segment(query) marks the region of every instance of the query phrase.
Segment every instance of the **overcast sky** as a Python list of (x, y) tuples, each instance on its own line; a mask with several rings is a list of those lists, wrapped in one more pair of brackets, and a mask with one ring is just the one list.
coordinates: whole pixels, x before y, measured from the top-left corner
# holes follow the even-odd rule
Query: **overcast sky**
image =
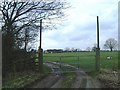
[[(119, 0), (66, 0), (71, 6), (65, 13), (67, 16), (63, 22), (63, 25), (58, 27), (57, 30), (47, 30), (43, 32), (42, 33), (42, 47), (44, 50), (49, 49), (65, 49), (66, 47), (73, 48), (78, 48), (84, 50), (88, 47), (93, 47), (96, 42), (96, 20), (97, 16), (99, 16), (100, 26), (100, 48), (103, 49), (103, 46), (105, 42), (108, 38), (116, 38), (114, 39), (118, 40), (118, 4)], [(37, 49), (38, 49), (39, 45), (39, 40), (37, 41), (34, 47)]]
[[(67, 47), (72, 48), (79, 48), (83, 50), (84, 50), (88, 47), (93, 47), (96, 42), (96, 17), (99, 16), (100, 26), (100, 47), (102, 50), (103, 46), (103, 45), (108, 38), (115, 38), (117, 41), (118, 37), (118, 1), (120, 0), (68, 0), (68, 1), (72, 7), (70, 8), (65, 12), (68, 16), (66, 19), (67, 20), (62, 23), (65, 24), (56, 30), (48, 30), (42, 33), (42, 47), (44, 50), (47, 49), (63, 49)], [(39, 44), (35, 46), (38, 48)]]

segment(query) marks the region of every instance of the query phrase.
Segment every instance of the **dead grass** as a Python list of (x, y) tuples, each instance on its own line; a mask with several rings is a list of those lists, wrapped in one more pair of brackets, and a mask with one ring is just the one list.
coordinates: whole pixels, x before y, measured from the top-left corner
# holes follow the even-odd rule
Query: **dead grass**
[(118, 71), (111, 71), (106, 69), (102, 69), (101, 68), (100, 73), (97, 77), (101, 82), (102, 84), (103, 82), (104, 87), (109, 88), (120, 88), (120, 82), (118, 78), (119, 74), (118, 76)]

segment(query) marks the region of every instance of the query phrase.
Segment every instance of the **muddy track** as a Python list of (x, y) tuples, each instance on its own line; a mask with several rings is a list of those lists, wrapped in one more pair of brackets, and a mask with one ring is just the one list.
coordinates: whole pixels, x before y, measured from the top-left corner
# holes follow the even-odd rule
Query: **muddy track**
[(60, 77), (56, 75), (50, 74), (50, 75), (44, 78), (39, 82), (35, 85), (34, 85), (31, 87), (29, 88), (48, 88), (55, 84), (59, 79)]
[[(29, 88), (62, 88), (62, 84), (65, 77), (66, 76), (62, 75), (62, 71), (59, 66), (60, 66), (59, 63), (53, 62), (47, 62), (43, 64), (47, 65), (50, 69), (51, 67), (52, 72), (46, 77), (45, 77), (40, 81), (36, 84), (33, 85)], [(75, 69), (75, 71), (74, 71), (76, 74), (76, 78), (73, 82), (71, 86), (72, 87), (67, 87), (70, 88), (101, 88), (101, 84), (100, 83), (89, 76), (83, 71), (79, 69), (76, 68), (76, 67), (66, 64), (60, 64), (66, 67), (71, 67)]]
[(76, 79), (72, 85), (72, 88), (101, 88), (102, 86), (99, 81), (96, 80), (89, 76), (85, 73), (83, 71), (79, 71), (75, 73), (77, 73), (77, 75)]
[(52, 72), (47, 76), (42, 79), (41, 78), (41, 82), (40, 80), (36, 85), (36, 83), (30, 87), (28, 88), (51, 88), (51, 87), (55, 88), (60, 86), (61, 85), (57, 84), (58, 81), (58, 84), (60, 79), (61, 81), (62, 76), (61, 78), (60, 72), (61, 74), (59, 67), (57, 65), (50, 63), (45, 63), (50, 69), (51, 67)]

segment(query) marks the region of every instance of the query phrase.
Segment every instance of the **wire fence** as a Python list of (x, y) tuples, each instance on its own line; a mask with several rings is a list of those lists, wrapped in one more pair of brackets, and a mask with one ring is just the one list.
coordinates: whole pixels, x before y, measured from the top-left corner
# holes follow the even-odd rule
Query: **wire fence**
[[(52, 54), (54, 55), (50, 54), (52, 55), (47, 55), (47, 54), (43, 56), (43, 60), (44, 62), (48, 61), (55, 62), (60, 62), (61, 66), (63, 64), (68, 64), (76, 67), (77, 68), (84, 70), (86, 72), (91, 72), (96, 71), (96, 55), (94, 54), (85, 53), (83, 54), (82, 54), (78, 56), (63, 56), (57, 55), (59, 56)], [(100, 52), (100, 69), (103, 69), (112, 70), (110, 71), (114, 70), (118, 70), (118, 60), (119, 62), (118, 57), (118, 52)], [(66, 68), (66, 72), (68, 70), (67, 67), (63, 67), (65, 70)], [(112, 58), (109, 58), (110, 57)]]
[(65, 72), (70, 72), (74, 71), (78, 69), (81, 69), (87, 72), (95, 71), (95, 58), (96, 57), (92, 56), (89, 58), (81, 56), (44, 56), (43, 59), (44, 62), (51, 62), (57, 65), (59, 65), (60, 68)]

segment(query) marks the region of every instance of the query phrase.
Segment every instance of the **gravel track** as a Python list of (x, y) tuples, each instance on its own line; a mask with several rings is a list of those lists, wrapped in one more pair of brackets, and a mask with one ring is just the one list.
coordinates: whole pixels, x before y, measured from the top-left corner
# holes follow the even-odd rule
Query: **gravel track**
[[(47, 62), (43, 64), (47, 65), (50, 69), (51, 67), (52, 72), (46, 77), (44, 78), (36, 84), (31, 86), (30, 88), (62, 88), (62, 83), (65, 77), (66, 76), (62, 75), (62, 72), (60, 68), (58, 67), (60, 66), (59, 63), (51, 62)], [(72, 86), (67, 88), (101, 88), (101, 84), (96, 80), (95, 80), (89, 76), (83, 71), (79, 69), (78, 69), (73, 66), (67, 64), (63, 64), (63, 66), (65, 66), (75, 68), (76, 78), (73, 82), (73, 84), (71, 85)]]

